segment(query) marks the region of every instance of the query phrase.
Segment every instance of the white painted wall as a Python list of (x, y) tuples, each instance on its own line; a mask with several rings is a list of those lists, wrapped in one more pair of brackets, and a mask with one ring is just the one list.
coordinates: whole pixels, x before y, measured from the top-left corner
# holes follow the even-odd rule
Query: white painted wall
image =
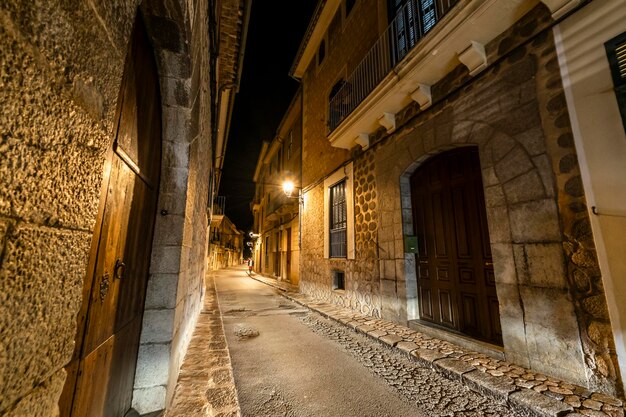
[[(567, 101), (591, 219), (593, 231), (615, 339), (622, 378), (626, 375), (626, 138), (614, 91), (608, 62), (604, 46), (605, 42), (626, 31), (626, 0), (600, 0), (592, 2), (557, 26), (554, 32)], [(601, 215), (595, 215), (590, 211), (593, 206), (597, 207)]]

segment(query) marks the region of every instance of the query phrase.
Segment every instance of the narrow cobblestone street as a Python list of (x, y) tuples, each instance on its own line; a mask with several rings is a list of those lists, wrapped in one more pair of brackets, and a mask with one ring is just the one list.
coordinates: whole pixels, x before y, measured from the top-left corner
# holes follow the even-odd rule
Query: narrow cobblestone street
[(517, 415), (498, 403), (471, 391), (458, 382), (450, 380), (345, 327), (282, 297), (277, 290), (249, 278), (242, 269), (230, 269), (216, 273), (216, 285), (241, 408), (242, 416), (507, 416)]

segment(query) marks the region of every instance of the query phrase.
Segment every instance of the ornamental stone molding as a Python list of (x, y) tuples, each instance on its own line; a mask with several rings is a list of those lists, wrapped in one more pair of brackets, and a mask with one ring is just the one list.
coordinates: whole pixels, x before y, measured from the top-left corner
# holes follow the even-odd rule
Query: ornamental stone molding
[(466, 49), (459, 53), (458, 57), (461, 63), (465, 65), (468, 69), (471, 76), (474, 76), (487, 67), (487, 59), (485, 51), (484, 45), (480, 43), (475, 41), (471, 41), (470, 45)]
[(364, 149), (368, 148), (370, 143), (369, 137), (370, 135), (366, 133), (360, 133), (355, 139), (355, 143), (359, 145)]
[(396, 128), (396, 121), (395, 114), (387, 112), (385, 112), (378, 120), (379, 124), (386, 128), (387, 133), (389, 133), (393, 132)]
[(418, 84), (418, 87), (410, 95), (411, 99), (419, 104), (420, 108), (422, 111), (428, 108), (432, 105), (432, 98), (431, 89), (430, 85), (422, 84)]

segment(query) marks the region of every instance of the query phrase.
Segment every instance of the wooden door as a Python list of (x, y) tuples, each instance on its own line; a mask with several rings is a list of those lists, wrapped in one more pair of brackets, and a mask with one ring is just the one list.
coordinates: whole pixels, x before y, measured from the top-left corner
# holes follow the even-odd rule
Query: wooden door
[(110, 159), (110, 168), (96, 233), (98, 237), (93, 242), (90, 263), (91, 279), (86, 280), (83, 305), (78, 321), (79, 328), (74, 359), (67, 368), (69, 376), (61, 402), (62, 415), (80, 417), (122, 417), (130, 409), (148, 273), (158, 190), (161, 153), (161, 109), (158, 80), (153, 53), (140, 18), (138, 18), (134, 29), (126, 62), (123, 82), (119, 100), (116, 137)]
[(291, 281), (291, 250), (292, 242), (291, 244), (292, 239), (291, 234), (291, 228), (287, 228), (286, 231), (286, 263), (285, 278), (290, 281)]
[(418, 242), (418, 251), (416, 258), (420, 319), (495, 344), (502, 345), (502, 339), (489, 236), (487, 224), (480, 165), (477, 148), (461, 148), (435, 156), (418, 169), (411, 178), (414, 227)]

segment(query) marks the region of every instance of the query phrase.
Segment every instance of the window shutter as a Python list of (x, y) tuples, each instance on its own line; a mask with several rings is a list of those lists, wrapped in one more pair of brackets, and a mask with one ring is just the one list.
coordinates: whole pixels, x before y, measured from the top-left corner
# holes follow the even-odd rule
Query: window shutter
[(622, 119), (625, 131), (626, 131), (626, 32), (625, 32), (605, 43), (608, 58), (615, 90), (616, 96)]

